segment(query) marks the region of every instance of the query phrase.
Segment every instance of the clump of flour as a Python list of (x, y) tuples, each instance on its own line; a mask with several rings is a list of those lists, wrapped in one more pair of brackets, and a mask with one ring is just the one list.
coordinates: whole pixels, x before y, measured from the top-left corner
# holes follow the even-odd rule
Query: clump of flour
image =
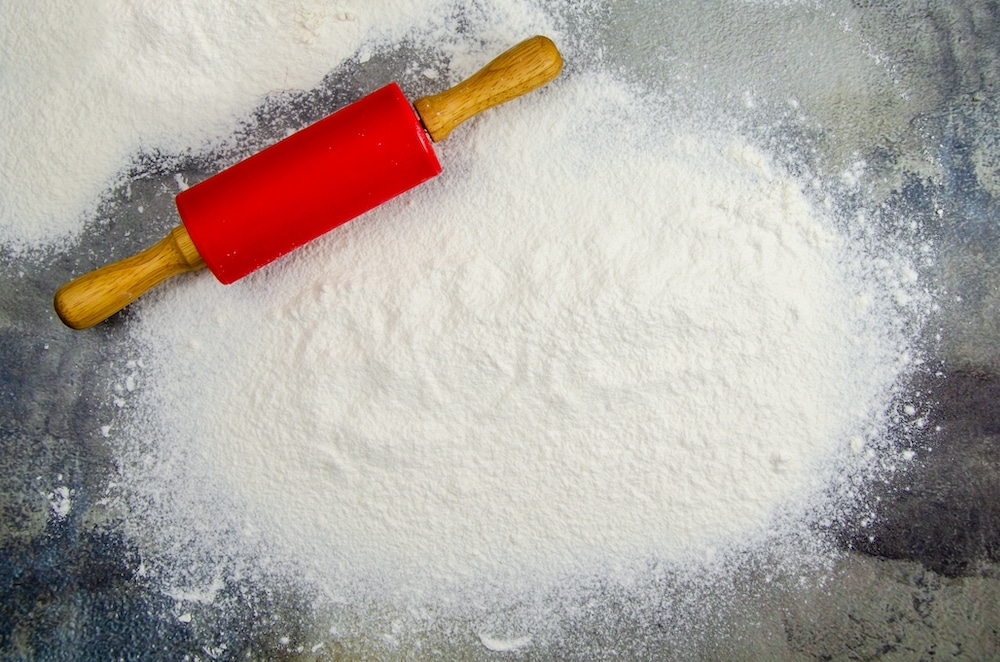
[[(440, 147), (445, 176), (363, 217), (240, 283), (224, 288), (204, 273), (145, 301), (135, 331), (147, 350), (146, 414), (164, 441), (139, 461), (132, 489), (167, 479), (185, 486), (183, 526), (189, 530), (192, 507), (238, 531), (248, 547), (260, 545), (337, 599), (446, 604), (515, 603), (524, 592), (553, 590), (568, 579), (613, 576), (626, 583), (654, 561), (683, 567), (733, 548), (747, 548), (800, 526), (823, 489), (833, 464), (882, 414), (900, 370), (899, 343), (885, 322), (895, 311), (864, 279), (863, 255), (805, 195), (799, 183), (739, 136), (672, 127), (647, 103), (612, 78), (596, 74), (575, 76), (483, 117)], [(169, 515), (156, 514), (158, 534), (176, 541)]]

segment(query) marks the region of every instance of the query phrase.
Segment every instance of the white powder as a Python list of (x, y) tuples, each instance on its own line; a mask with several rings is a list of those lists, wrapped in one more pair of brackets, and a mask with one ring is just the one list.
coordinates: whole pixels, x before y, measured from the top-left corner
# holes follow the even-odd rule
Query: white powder
[[(54, 0), (3, 3), (0, 13), (0, 243), (17, 250), (75, 238), (100, 197), (139, 152), (173, 154), (215, 146), (234, 130), (240, 120), (268, 93), (313, 87), (335, 66), (358, 51), (361, 44), (391, 43), (416, 25), (448, 43), (449, 21), (457, 20), (447, 0), (382, 0), (378, 2), (301, 0), (292, 3), (276, 0), (248, 3), (186, 2), (165, 4), (100, 0), (68, 4)], [(524, 36), (529, 25), (539, 29), (539, 18), (516, 0), (502, 3), (505, 29)], [(505, 37), (504, 30), (494, 30), (493, 39)]]
[(329, 235), (283, 263), (226, 289), (206, 275), (169, 289), (143, 306), (138, 332), (158, 359), (147, 395), (170, 454), (154, 471), (213, 477), (216, 488), (243, 507), (258, 534), (333, 596), (424, 601), (514, 600), (521, 591), (550, 589), (563, 579), (613, 573), (623, 581), (653, 559), (679, 564), (773, 535), (779, 512), (799, 512), (824, 484), (829, 461), (877, 416), (898, 371), (894, 342), (877, 327), (885, 312), (860, 305), (865, 286), (852, 271), (857, 257), (791, 178), (775, 170), (764, 155), (736, 137), (656, 129), (656, 111), (610, 78), (583, 74), (482, 118), (441, 148), (446, 173), (433, 183)]

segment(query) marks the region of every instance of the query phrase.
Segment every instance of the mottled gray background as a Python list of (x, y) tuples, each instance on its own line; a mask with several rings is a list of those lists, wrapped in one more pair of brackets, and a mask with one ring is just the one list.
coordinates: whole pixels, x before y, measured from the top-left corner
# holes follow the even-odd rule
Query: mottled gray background
[[(869, 527), (845, 526), (835, 534), (844, 553), (822, 584), (777, 581), (762, 586), (753, 575), (735, 586), (712, 627), (683, 640), (684, 625), (609, 602), (593, 613), (577, 617), (571, 633), (578, 647), (554, 644), (505, 657), (610, 657), (666, 659), (864, 660), (1000, 659), (1000, 218), (1000, 5), (996, 2), (815, 2), (775, 8), (752, 2), (648, 2), (624, 0), (568, 11), (567, 75), (600, 64), (642, 81), (680, 109), (703, 105), (706, 113), (732, 117), (748, 135), (782, 146), (789, 162), (827, 182), (859, 159), (867, 164), (862, 187), (836, 203), (869, 210), (885, 236), (910, 232), (908, 219), (934, 247), (934, 259), (922, 264), (920, 276), (941, 307), (924, 330), (930, 368), (909, 387), (930, 405), (930, 425), (910, 435), (917, 458), (911, 470), (875, 487), (877, 517)], [(176, 223), (171, 208), (176, 173), (195, 180), (210, 173), (209, 163), (138, 153), (126, 187), (108, 192), (86, 235), (65, 253), (0, 257), (0, 651), (5, 659), (192, 659), (366, 657), (490, 658), (471, 633), (450, 633), (388, 651), (365, 642), (329, 642), (314, 654), (296, 643), (325, 636), (309, 616), (309, 597), (271, 587), (226, 585), (218, 607), (197, 614), (197, 627), (177, 620), (172, 600), (158, 593), (141, 571), (142, 561), (114, 512), (99, 501), (116, 468), (100, 426), (114, 406), (109, 384), (122, 363), (128, 312), (86, 333), (69, 332), (55, 319), (49, 303), (56, 287), (73, 275), (138, 251)], [(341, 66), (316, 90), (270, 99), (249, 118), (235, 149), (247, 153), (394, 78), (412, 95), (431, 90), (405, 62), (436, 57), (402, 48), (394, 52)], [(53, 514), (51, 493), (61, 484), (70, 487), (72, 507), (64, 518)]]

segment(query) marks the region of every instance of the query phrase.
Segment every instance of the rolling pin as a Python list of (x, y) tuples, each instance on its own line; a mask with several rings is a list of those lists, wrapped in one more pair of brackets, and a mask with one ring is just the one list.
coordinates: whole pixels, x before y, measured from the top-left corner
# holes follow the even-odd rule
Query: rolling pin
[(418, 99), (411, 105), (394, 82), (180, 193), (175, 200), (181, 223), (153, 246), (137, 254), (78, 277), (58, 289), (53, 304), (60, 319), (70, 328), (83, 329), (97, 324), (127, 306), (145, 291), (171, 276), (207, 267), (222, 284), (229, 284), (340, 225), (439, 174), (442, 170), (431, 143), (444, 139), (459, 124), (478, 113), (540, 87), (555, 78), (563, 68), (560, 53), (550, 39), (537, 35), (505, 51), (468, 79), (443, 92)]

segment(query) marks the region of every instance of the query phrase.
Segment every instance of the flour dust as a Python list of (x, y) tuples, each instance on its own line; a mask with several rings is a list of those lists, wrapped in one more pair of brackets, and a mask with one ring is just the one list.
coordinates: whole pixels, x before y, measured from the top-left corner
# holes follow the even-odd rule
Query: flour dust
[[(98, 0), (80, 8), (51, 0), (6, 4), (0, 11), (0, 173), (4, 189), (0, 201), (0, 243), (19, 252), (70, 245), (76, 241), (106, 190), (127, 180), (130, 163), (139, 152), (164, 160), (223, 149), (249, 110), (268, 94), (316, 87), (328, 72), (350, 57), (362, 57), (385, 44), (397, 43), (416, 27), (447, 51), (454, 40), (461, 17), (449, 0), (381, 0), (377, 2), (303, 0), (290, 4), (279, 0), (232, 4), (188, 2), (166, 6)], [(509, 0), (481, 8), (495, 25), (482, 31), (484, 42), (525, 37), (525, 30), (547, 28), (544, 15), (529, 3)]]

